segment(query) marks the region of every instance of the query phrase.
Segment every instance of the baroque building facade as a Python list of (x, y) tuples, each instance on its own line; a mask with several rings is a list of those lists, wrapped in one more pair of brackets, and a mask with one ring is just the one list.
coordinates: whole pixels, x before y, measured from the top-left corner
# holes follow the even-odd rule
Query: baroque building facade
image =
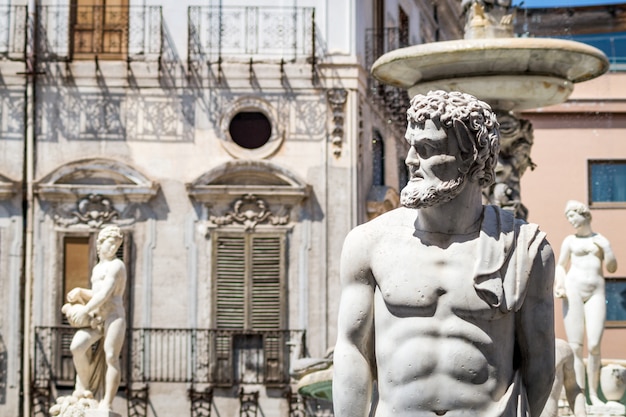
[(367, 69), (379, 55), (402, 46), (462, 37), (457, 1), (433, 3), (409, 0), (210, 1), (200, 3), (121, 0), (3, 1), (0, 5), (0, 281), (0, 415), (45, 416), (55, 396), (72, 391), (74, 373), (69, 345), (73, 331), (59, 313), (67, 291), (76, 286), (88, 287), (90, 271), (96, 260), (93, 235), (105, 224), (118, 224), (126, 236), (118, 254), (128, 269), (126, 304), (128, 328), (122, 360), (125, 374), (114, 408), (124, 415), (258, 415), (277, 416), (331, 413), (329, 402), (301, 399), (289, 374), (302, 357), (322, 358), (334, 343), (338, 293), (339, 254), (345, 234), (356, 225), (398, 205), (398, 190), (406, 183), (404, 131), (406, 92), (374, 82)]

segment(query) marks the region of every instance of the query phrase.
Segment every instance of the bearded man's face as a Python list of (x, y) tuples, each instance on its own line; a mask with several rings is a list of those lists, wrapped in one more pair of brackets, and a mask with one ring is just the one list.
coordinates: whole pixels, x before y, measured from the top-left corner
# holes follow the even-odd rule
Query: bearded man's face
[(401, 205), (410, 208), (424, 208), (450, 201), (460, 194), (466, 183), (466, 175), (461, 173), (462, 162), (456, 136), (450, 131), (438, 126), (432, 120), (426, 120), (424, 127), (409, 124), (405, 137), (410, 146), (405, 163), (409, 169), (409, 180), (401, 193)]

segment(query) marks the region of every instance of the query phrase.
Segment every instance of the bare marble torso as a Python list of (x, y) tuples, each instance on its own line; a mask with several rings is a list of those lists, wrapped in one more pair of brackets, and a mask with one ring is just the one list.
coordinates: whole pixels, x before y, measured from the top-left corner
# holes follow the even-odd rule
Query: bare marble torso
[(603, 251), (596, 241), (603, 238), (597, 235), (582, 237), (571, 235), (566, 238), (569, 246), (570, 254), (570, 267), (567, 273), (566, 287), (570, 296), (574, 294), (578, 295), (585, 301), (592, 295), (599, 292), (604, 292), (605, 282), (603, 275), (602, 265), (604, 257)]
[[(385, 234), (377, 239), (372, 251), (371, 266), (376, 285), (374, 300), (374, 316), (376, 332), (375, 350), (378, 375), (379, 402), (376, 416), (413, 416), (422, 409), (429, 415), (482, 415), (502, 397), (513, 379), (512, 361), (514, 348), (514, 313), (504, 314), (499, 309), (491, 307), (477, 295), (474, 285), (473, 270), (470, 266), (475, 264), (478, 239), (478, 232), (465, 241), (453, 243), (445, 249), (426, 245), (413, 235), (414, 229), (399, 225), (386, 225)], [(394, 246), (393, 253), (381, 249)], [(393, 237), (394, 244), (388, 241), (385, 235)]]
[[(108, 261), (101, 261), (93, 268), (91, 277), (92, 291), (95, 294), (110, 291), (110, 295), (105, 302), (99, 305), (95, 313), (106, 321), (109, 322), (117, 318), (125, 318), (125, 313), (123, 301), (123, 297), (126, 283), (126, 276), (124, 264), (121, 260), (116, 258)], [(105, 278), (111, 275), (115, 276), (115, 280), (113, 284)]]

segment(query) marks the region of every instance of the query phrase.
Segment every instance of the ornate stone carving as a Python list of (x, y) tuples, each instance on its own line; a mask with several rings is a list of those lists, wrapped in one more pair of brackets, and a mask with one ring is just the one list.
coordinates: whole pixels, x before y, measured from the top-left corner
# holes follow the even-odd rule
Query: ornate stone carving
[(103, 224), (130, 225), (136, 221), (137, 213), (133, 213), (133, 205), (128, 206), (122, 213), (115, 208), (110, 200), (102, 195), (95, 194), (91, 194), (78, 200), (75, 205), (75, 208), (68, 210), (66, 205), (61, 204), (56, 206), (53, 216), (56, 224), (61, 227), (84, 226), (95, 230), (100, 228)]
[(462, 1), (466, 22), (464, 30), (464, 39), (473, 39), (513, 37), (514, 33), (513, 23), (514, 17), (514, 9), (511, 8), (511, 2), (507, 0), (502, 1), (474, 0), (472, 1)]
[(501, 135), (500, 150), (496, 172), (496, 182), (484, 191), (486, 202), (497, 205), (516, 214), (518, 218), (527, 219), (528, 211), (521, 201), (521, 189), (520, 184), (521, 178), (527, 169), (534, 169), (535, 165), (531, 159), (530, 154), (533, 143), (533, 134), (532, 125), (529, 120), (517, 118), (512, 112), (498, 114)]
[(341, 154), (344, 134), (344, 110), (347, 99), (347, 90), (339, 88), (335, 88), (328, 90), (327, 97), (333, 116), (332, 120), (334, 124), (331, 133), (331, 140), (333, 147), (333, 155), (338, 156)]
[(218, 227), (233, 224), (239, 224), (244, 226), (245, 230), (254, 230), (257, 225), (263, 223), (267, 222), (273, 225), (284, 225), (288, 223), (289, 219), (289, 214), (277, 215), (271, 212), (266, 205), (265, 201), (251, 194), (247, 194), (234, 202), (232, 209), (221, 216), (210, 215), (208, 220)]

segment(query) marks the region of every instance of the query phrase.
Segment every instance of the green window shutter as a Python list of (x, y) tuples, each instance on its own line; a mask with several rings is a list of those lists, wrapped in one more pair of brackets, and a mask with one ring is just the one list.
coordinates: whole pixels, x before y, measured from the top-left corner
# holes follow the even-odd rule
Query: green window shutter
[(217, 236), (215, 265), (216, 271), (216, 323), (218, 328), (244, 329), (245, 323), (245, 285), (246, 265), (245, 236)]
[(255, 330), (275, 330), (281, 328), (281, 285), (283, 272), (284, 256), (283, 251), (284, 245), (282, 236), (274, 235), (269, 236), (257, 235), (251, 235), (251, 301), (250, 305), (251, 311), (251, 327)]

